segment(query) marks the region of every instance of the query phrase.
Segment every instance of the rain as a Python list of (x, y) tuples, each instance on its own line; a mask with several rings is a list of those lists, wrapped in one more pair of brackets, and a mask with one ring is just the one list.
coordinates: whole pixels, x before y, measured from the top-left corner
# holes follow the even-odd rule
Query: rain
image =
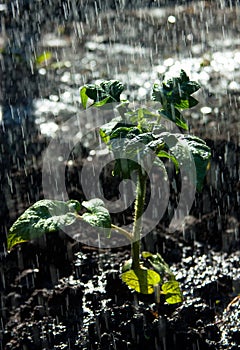
[[(239, 235), (240, 201), (240, 0), (195, 1), (187, 0), (87, 0), (46, 0), (0, 0), (0, 264), (0, 350), (105, 349), (211, 350), (240, 349), (240, 239)], [(211, 158), (202, 192), (197, 192), (182, 225), (173, 232), (168, 229), (177, 208), (181, 192), (181, 177), (175, 175), (172, 162), (165, 162), (165, 171), (153, 168), (147, 189), (146, 200), (149, 204), (151, 196), (156, 195), (151, 217), (145, 219), (144, 228), (152, 227), (152, 219), (160, 221), (141, 240), (142, 250), (161, 254), (179, 283), (184, 302), (169, 305), (159, 291), (159, 284), (154, 294), (135, 293), (120, 279), (120, 269), (131, 257), (131, 248), (126, 239), (114, 231), (111, 238), (103, 238), (86, 224), (72, 224), (69, 235), (60, 230), (15, 246), (7, 252), (7, 239), (10, 227), (29, 206), (42, 199), (51, 199), (54, 195), (59, 200), (75, 199), (81, 202), (97, 194), (111, 209), (112, 223), (126, 229), (133, 226), (134, 179), (125, 182), (115, 174), (112, 154), (99, 137), (99, 126), (111, 119), (116, 110), (106, 109), (102, 112), (89, 108), (85, 111), (81, 105), (79, 90), (85, 84), (99, 84), (105, 80), (120, 80), (125, 88), (121, 96), (123, 100), (130, 100), (132, 105), (152, 107), (151, 94), (153, 86), (178, 75), (182, 68), (191, 79), (201, 84), (201, 89), (194, 94), (200, 104), (183, 112), (189, 124), (189, 133), (204, 139), (211, 150)], [(161, 208), (166, 208), (160, 219)], [(147, 259), (148, 268), (154, 268)]]

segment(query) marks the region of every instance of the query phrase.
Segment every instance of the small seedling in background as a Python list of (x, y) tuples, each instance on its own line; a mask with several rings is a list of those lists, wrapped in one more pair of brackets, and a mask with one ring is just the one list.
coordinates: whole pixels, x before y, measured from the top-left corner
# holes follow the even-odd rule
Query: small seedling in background
[[(81, 204), (75, 200), (64, 202), (52, 200), (42, 200), (37, 202), (23, 213), (10, 229), (8, 236), (8, 250), (17, 244), (40, 236), (48, 232), (56, 231), (62, 227), (71, 224), (76, 220), (82, 220), (95, 227), (103, 228), (107, 237), (111, 240), (111, 230), (115, 230), (128, 238), (131, 244), (131, 260), (125, 263), (121, 272), (121, 278), (131, 289), (144, 294), (151, 294), (158, 289), (158, 295), (163, 294), (167, 303), (172, 304), (183, 301), (179, 285), (169, 267), (159, 253), (141, 252), (142, 217), (146, 198), (147, 172), (152, 166), (163, 166), (161, 159), (166, 158), (173, 162), (177, 173), (179, 171), (180, 165), (177, 159), (181, 158), (184, 148), (175, 147), (174, 155), (165, 138), (173, 136), (175, 140), (183, 140), (188, 152), (192, 155), (196, 170), (196, 189), (201, 190), (208, 165), (211, 151), (204, 141), (197, 137), (183, 133), (173, 134), (164, 127), (163, 119), (167, 119), (183, 130), (188, 130), (188, 125), (180, 111), (194, 106), (199, 102), (191, 95), (200, 88), (199, 84), (189, 79), (185, 72), (181, 71), (180, 76), (169, 80), (161, 85), (155, 84), (153, 88), (152, 99), (161, 103), (161, 108), (155, 113), (146, 108), (130, 109), (128, 101), (121, 100), (120, 96), (125, 87), (117, 80), (104, 81), (99, 85), (89, 84), (82, 87), (80, 91), (81, 101), (84, 108), (90, 104), (95, 107), (101, 107), (109, 103), (118, 103), (117, 109), (119, 116), (115, 117), (109, 122), (101, 126), (99, 132), (102, 140), (114, 154), (115, 163), (113, 175), (118, 175), (123, 179), (137, 178), (136, 196), (135, 201), (133, 231), (129, 232), (112, 224), (110, 215), (102, 200), (95, 198)], [(78, 215), (82, 207), (87, 211), (82, 215)], [(176, 156), (179, 151), (181, 155)]]

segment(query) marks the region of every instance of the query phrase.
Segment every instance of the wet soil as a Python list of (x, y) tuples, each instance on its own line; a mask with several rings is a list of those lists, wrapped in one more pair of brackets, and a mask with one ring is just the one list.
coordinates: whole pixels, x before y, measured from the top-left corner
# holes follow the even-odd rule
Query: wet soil
[[(239, 94), (240, 74), (238, 21), (240, 13), (238, 2), (206, 1), (173, 6), (172, 2), (141, 8), (132, 7), (109, 9), (98, 14), (90, 11), (89, 21), (71, 20), (52, 25), (51, 33), (45, 28), (37, 51), (50, 50), (53, 54), (50, 61), (38, 68), (38, 80), (41, 96), (32, 101), (34, 113), (25, 123), (11, 125), (6, 122), (0, 128), (2, 145), (1, 168), (1, 227), (3, 247), (1, 251), (1, 324), (0, 328), (1, 350), (58, 349), (158, 349), (162, 350), (179, 349), (240, 349), (239, 298), (229, 307), (230, 302), (240, 293), (240, 241), (239, 237), (240, 195), (240, 149)], [(80, 85), (100, 79), (121, 79), (126, 85), (126, 98), (130, 95), (136, 99), (149, 99), (151, 83), (180, 68), (188, 70), (191, 77), (200, 81), (203, 86), (197, 97), (200, 101), (189, 117), (192, 132), (205, 139), (212, 150), (211, 166), (202, 193), (198, 194), (183, 229), (169, 235), (167, 229), (169, 219), (166, 213), (159, 225), (142, 240), (144, 250), (161, 253), (171, 267), (181, 285), (184, 298), (183, 304), (168, 305), (162, 300), (157, 304), (154, 295), (146, 296), (132, 292), (119, 279), (119, 266), (129, 258), (130, 246), (124, 246), (118, 249), (99, 250), (74, 241), (62, 232), (51, 234), (34, 242), (25, 243), (6, 254), (4, 247), (7, 232), (12, 222), (34, 201), (43, 198), (41, 169), (43, 153), (57, 128), (61, 130), (65, 121), (80, 109), (78, 91)], [(66, 171), (66, 185), (69, 197), (82, 201), (84, 197), (79, 176), (84, 162), (97, 161), (97, 155), (92, 155), (87, 147), (81, 146), (81, 156), (75, 157)], [(131, 222), (131, 209), (123, 213), (114, 214), (113, 219), (116, 224)], [(115, 186), (108, 187), (108, 198), (116, 198)], [(103, 185), (110, 183), (110, 174), (102, 177)]]
[(27, 243), (16, 249), (5, 259), (2, 270), (2, 320), (5, 329), (1, 336), (3, 349), (142, 349), (146, 348), (163, 349), (238, 349), (239, 339), (239, 299), (228, 308), (227, 307), (239, 291), (239, 251), (225, 253), (207, 248), (205, 244), (197, 242), (191, 244), (181, 239), (176, 239), (156, 231), (142, 243), (148, 245), (148, 240), (165, 256), (181, 285), (185, 302), (175, 305), (166, 305), (163, 299), (157, 304), (153, 295), (147, 296), (131, 292), (122, 282), (119, 277), (119, 265), (129, 257), (129, 247), (116, 251), (100, 251), (75, 243), (62, 234), (47, 235), (45, 242)]

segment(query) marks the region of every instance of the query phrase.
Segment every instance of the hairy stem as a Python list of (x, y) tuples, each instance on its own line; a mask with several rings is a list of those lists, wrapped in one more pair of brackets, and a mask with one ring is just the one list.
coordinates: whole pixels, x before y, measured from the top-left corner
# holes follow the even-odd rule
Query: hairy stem
[(141, 170), (139, 170), (138, 177), (136, 193), (135, 208), (134, 222), (133, 231), (133, 241), (131, 249), (132, 251), (132, 269), (136, 269), (140, 268), (140, 243), (142, 227), (142, 216), (144, 209), (145, 198), (146, 192), (146, 182), (147, 178), (146, 174), (141, 172)]

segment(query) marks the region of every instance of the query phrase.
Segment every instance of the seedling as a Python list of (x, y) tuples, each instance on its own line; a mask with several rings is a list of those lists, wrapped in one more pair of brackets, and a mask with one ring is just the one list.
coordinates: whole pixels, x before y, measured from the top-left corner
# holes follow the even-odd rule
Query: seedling
[[(158, 298), (162, 293), (169, 304), (181, 302), (182, 297), (179, 285), (169, 267), (160, 255), (147, 252), (141, 252), (142, 217), (146, 200), (147, 170), (154, 166), (163, 167), (162, 159), (169, 159), (174, 165), (177, 173), (180, 167), (178, 153), (183, 157), (186, 149), (192, 155), (196, 170), (196, 189), (201, 190), (209, 162), (210, 150), (204, 141), (197, 137), (185, 133), (173, 134), (167, 130), (163, 121), (167, 119), (184, 131), (188, 131), (188, 125), (180, 111), (197, 105), (198, 101), (191, 95), (201, 87), (198, 83), (190, 80), (186, 73), (182, 70), (179, 77), (171, 79), (161, 84), (155, 84), (153, 88), (152, 99), (161, 104), (161, 108), (155, 113), (146, 108), (131, 109), (129, 102), (119, 99), (124, 87), (120, 82), (115, 80), (105, 81), (98, 85), (87, 84), (79, 90), (82, 104), (85, 109), (90, 105), (96, 107), (100, 107), (113, 102), (118, 104), (117, 109), (119, 115), (100, 127), (99, 132), (102, 140), (114, 154), (115, 163), (113, 175), (118, 175), (123, 179), (137, 178), (136, 195), (134, 207), (134, 220), (132, 233), (111, 223), (111, 217), (102, 200), (97, 198), (82, 202), (82, 204), (75, 200), (64, 202), (53, 200), (40, 200), (24, 212), (11, 227), (8, 236), (8, 250), (17, 244), (40, 236), (48, 232), (56, 231), (62, 227), (70, 225), (76, 220), (82, 220), (94, 227), (101, 227), (107, 236), (111, 240), (111, 231), (114, 230), (126, 236), (131, 244), (131, 260), (125, 263), (121, 272), (121, 278), (131, 289), (144, 294), (156, 293)], [(169, 147), (167, 140), (172, 137), (175, 141), (175, 147)], [(87, 211), (83, 215), (78, 214), (82, 207)], [(178, 141), (184, 141), (184, 147), (179, 147)]]

